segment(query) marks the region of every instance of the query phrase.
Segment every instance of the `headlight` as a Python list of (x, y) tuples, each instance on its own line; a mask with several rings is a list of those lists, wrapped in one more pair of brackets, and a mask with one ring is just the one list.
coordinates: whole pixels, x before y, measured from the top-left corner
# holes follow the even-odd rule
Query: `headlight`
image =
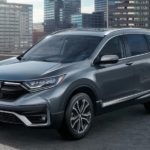
[(40, 89), (43, 88), (41, 89), (46, 88), (50, 88), (55, 86), (59, 84), (59, 83), (63, 81), (65, 75), (60, 75), (62, 76), (58, 76), (46, 78), (36, 80), (28, 81), (24, 82), (23, 84), (28, 88), (32, 90)]

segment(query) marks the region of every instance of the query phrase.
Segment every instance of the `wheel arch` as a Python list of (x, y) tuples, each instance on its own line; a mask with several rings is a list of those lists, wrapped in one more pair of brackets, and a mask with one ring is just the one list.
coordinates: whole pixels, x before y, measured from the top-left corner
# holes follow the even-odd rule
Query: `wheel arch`
[(69, 95), (67, 99), (67, 102), (65, 108), (66, 109), (68, 105), (71, 98), (72, 97), (76, 94), (79, 93), (84, 93), (88, 95), (91, 99), (93, 104), (94, 112), (96, 115), (97, 107), (97, 103), (96, 103), (98, 100), (98, 95), (96, 91), (94, 90), (95, 89), (87, 85), (83, 85), (81, 86), (80, 86), (72, 90)]

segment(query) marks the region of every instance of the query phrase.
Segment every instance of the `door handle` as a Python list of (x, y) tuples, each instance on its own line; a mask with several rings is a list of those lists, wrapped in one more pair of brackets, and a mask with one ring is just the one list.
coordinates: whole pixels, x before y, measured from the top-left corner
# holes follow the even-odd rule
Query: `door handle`
[(128, 62), (125, 64), (129, 66), (133, 65), (133, 62)]

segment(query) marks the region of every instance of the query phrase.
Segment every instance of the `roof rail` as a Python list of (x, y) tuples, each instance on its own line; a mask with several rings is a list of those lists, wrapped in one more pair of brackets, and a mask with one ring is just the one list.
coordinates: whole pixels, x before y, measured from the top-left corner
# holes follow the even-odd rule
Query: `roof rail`
[(72, 30), (77, 31), (92, 31), (92, 29), (98, 30), (102, 29), (100, 30), (104, 30), (106, 28), (99, 28), (101, 29), (97, 28), (87, 28), (79, 27), (77, 28), (69, 28), (56, 31), (51, 33), (51, 35), (52, 35), (66, 31), (74, 31)]
[(52, 35), (66, 31), (75, 30), (75, 28), (66, 28), (68, 29), (64, 29), (53, 32), (50, 34)]

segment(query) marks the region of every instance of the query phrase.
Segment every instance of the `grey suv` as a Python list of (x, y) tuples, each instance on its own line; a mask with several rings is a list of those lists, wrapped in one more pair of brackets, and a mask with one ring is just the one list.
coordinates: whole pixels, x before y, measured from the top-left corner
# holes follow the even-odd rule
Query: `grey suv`
[(150, 111), (150, 34), (149, 30), (143, 29), (73, 29), (71, 30), (59, 32), (48, 36), (31, 48), (26, 52), (18, 57), (5, 60), (0, 62), (0, 121), (5, 123), (22, 124), (28, 127), (53, 127), (57, 129), (61, 135), (75, 139), (83, 138), (88, 132), (91, 126), (94, 116), (116, 109), (139, 103), (144, 104), (146, 110)]

